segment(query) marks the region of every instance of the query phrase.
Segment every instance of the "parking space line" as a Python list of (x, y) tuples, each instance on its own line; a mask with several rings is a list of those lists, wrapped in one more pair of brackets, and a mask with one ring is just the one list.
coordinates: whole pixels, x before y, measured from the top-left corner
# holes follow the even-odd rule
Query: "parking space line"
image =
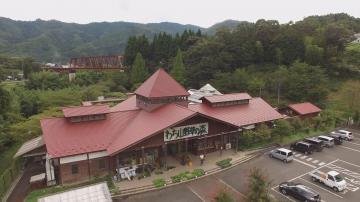
[(356, 167), (359, 167), (360, 169), (360, 165), (359, 165), (352, 163), (339, 159), (339, 161), (341, 161), (350, 165), (352, 165)]
[(198, 197), (201, 201), (205, 202), (206, 200), (199, 195), (193, 188), (188, 185), (187, 184), (188, 189)]
[(315, 160), (311, 162), (315, 164), (318, 163), (319, 161), (320, 160)]
[(303, 180), (304, 181), (317, 187), (327, 192), (336, 196), (340, 198), (344, 198), (343, 197), (328, 190), (318, 185), (313, 183), (306, 180), (301, 177), (299, 179)]
[[(316, 169), (314, 170), (318, 170), (326, 166), (334, 163), (338, 161), (340, 159), (336, 159), (336, 160), (329, 162), (329, 163), (319, 167)], [(305, 173), (294, 178), (288, 181), (293, 181), (297, 179), (298, 178), (302, 177), (309, 174), (309, 173), (313, 171), (313, 170), (310, 171)]]
[(295, 157), (299, 157), (303, 154), (296, 154)]
[(304, 159), (308, 157), (306, 156), (303, 156), (299, 158)]
[(325, 165), (325, 162), (322, 162), (317, 165), (321, 166)]
[(340, 145), (340, 147), (350, 150), (358, 152), (360, 152), (360, 150), (358, 150), (348, 147)]
[(316, 167), (316, 166), (309, 164), (305, 162), (301, 161), (297, 159), (292, 159), (295, 161), (310, 167), (315, 169)]
[(306, 161), (311, 161), (312, 159), (313, 158), (310, 158), (306, 159)]
[[(284, 197), (293, 202), (297, 202), (296, 201), (285, 195), (280, 192), (279, 190), (275, 189), (275, 187), (273, 187), (272, 190)], [(278, 187), (277, 185), (276, 187)]]
[(347, 143), (355, 145), (360, 146), (360, 144), (351, 142), (348, 141)]
[(216, 179), (227, 187), (228, 187), (232, 190), (240, 195), (245, 198), (247, 198), (247, 197), (232, 186), (227, 183), (221, 179), (220, 178), (216, 178)]

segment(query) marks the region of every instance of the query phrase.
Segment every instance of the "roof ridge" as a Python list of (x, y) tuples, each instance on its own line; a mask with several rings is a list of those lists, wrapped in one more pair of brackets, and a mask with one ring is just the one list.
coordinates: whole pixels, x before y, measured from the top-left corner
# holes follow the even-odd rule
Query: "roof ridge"
[(61, 107), (62, 109), (69, 108), (85, 107), (89, 107), (100, 106), (106, 106), (111, 107), (107, 104), (95, 104), (93, 105), (87, 105), (73, 106), (67, 106)]

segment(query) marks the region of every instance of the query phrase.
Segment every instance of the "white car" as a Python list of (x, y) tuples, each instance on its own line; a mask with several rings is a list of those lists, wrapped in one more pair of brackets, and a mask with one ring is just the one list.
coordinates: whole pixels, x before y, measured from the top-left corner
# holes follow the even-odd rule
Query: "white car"
[(270, 152), (269, 156), (273, 158), (277, 158), (277, 159), (281, 160), (286, 163), (292, 161), (293, 159), (293, 152), (290, 150), (283, 148), (277, 148), (279, 149), (275, 149), (271, 151)]
[(335, 134), (336, 134), (340, 135), (342, 139), (344, 139), (348, 141), (351, 141), (353, 139), (352, 132), (344, 130), (340, 130), (336, 131), (330, 133)]
[(347, 184), (345, 180), (341, 177), (339, 173), (335, 171), (330, 171), (326, 173), (319, 170), (315, 170), (309, 173), (309, 174), (314, 182), (318, 181), (318, 182), (322, 183), (331, 188), (335, 191), (338, 192), (338, 191), (342, 191), (346, 188)]

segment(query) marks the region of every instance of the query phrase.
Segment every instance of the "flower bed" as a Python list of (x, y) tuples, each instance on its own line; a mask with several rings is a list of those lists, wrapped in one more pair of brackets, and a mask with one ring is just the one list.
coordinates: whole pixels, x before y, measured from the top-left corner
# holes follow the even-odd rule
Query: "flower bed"
[(222, 168), (222, 169), (225, 168), (230, 167), (232, 165), (231, 162), (232, 159), (230, 158), (229, 158), (216, 162), (216, 165)]
[(182, 181), (194, 179), (194, 178), (199, 177), (205, 175), (205, 171), (202, 169), (196, 169), (191, 172), (187, 171), (180, 173), (177, 175), (171, 177), (171, 179), (173, 183), (177, 183)]
[(153, 180), (153, 184), (156, 188), (163, 187), (165, 185), (165, 181), (164, 178), (160, 178)]

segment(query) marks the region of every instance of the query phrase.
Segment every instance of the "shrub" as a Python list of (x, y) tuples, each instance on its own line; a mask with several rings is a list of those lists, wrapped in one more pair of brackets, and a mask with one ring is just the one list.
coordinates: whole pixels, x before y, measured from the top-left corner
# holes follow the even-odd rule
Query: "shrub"
[(181, 182), (181, 176), (179, 175), (174, 175), (176, 176), (172, 176), (171, 179), (173, 183), (176, 183)]
[(234, 201), (228, 193), (224, 191), (220, 191), (216, 196), (215, 198), (216, 202), (232, 202)]
[(202, 169), (196, 169), (191, 173), (193, 174), (197, 177), (199, 177), (205, 175), (205, 171)]
[(163, 187), (165, 185), (165, 181), (164, 178), (160, 178), (153, 180), (153, 184), (156, 188)]
[(155, 173), (156, 175), (163, 174), (163, 171), (159, 170), (156, 170)]
[(185, 176), (185, 178), (186, 180), (190, 180), (195, 178), (195, 175), (192, 173), (187, 173)]
[(229, 158), (216, 162), (216, 166), (217, 165), (223, 169), (224, 168), (226, 168), (232, 165), (231, 162), (232, 159), (230, 158)]

